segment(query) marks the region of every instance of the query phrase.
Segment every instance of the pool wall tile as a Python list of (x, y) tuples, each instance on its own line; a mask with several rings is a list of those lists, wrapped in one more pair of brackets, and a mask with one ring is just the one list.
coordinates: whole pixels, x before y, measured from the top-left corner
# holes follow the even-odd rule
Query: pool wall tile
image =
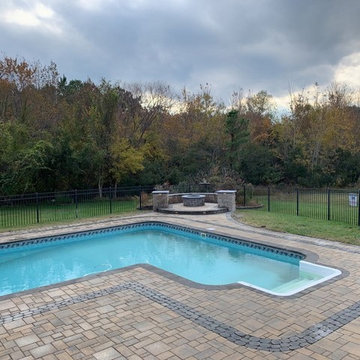
[(18, 249), (24, 247), (44, 246), (51, 245), (55, 242), (67, 242), (80, 241), (89, 236), (94, 235), (107, 234), (111, 232), (115, 232), (121, 234), (135, 232), (141, 230), (160, 230), (174, 234), (190, 236), (194, 239), (202, 240), (220, 245), (225, 242), (228, 245), (233, 245), (237, 248), (242, 248), (247, 252), (264, 256), (281, 261), (297, 264), (301, 260), (305, 258), (305, 255), (301, 253), (245, 240), (233, 238), (197, 230), (181, 226), (157, 222), (142, 222), (137, 223), (106, 228), (102, 229), (85, 231), (71, 234), (46, 237), (0, 244), (0, 249)]

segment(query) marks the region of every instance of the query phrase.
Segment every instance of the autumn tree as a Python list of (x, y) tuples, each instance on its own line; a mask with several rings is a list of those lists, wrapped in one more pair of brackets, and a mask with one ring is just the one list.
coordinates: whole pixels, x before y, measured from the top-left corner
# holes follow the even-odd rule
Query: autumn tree
[(244, 150), (244, 146), (249, 140), (249, 120), (241, 116), (239, 110), (232, 110), (227, 114), (226, 121), (226, 131), (229, 136), (228, 147), (229, 168), (239, 170), (242, 157)]
[(129, 84), (113, 83), (104, 79), (96, 85), (92, 80), (67, 79), (65, 75), (59, 76), (56, 64), (44, 65), (18, 58), (2, 57), (0, 61), (0, 188), (1, 194), (97, 187), (101, 197), (103, 187), (135, 184), (174, 183), (215, 179), (224, 176), (256, 184), (287, 183), (309, 186), (350, 186), (360, 181), (360, 110), (353, 98), (353, 93), (346, 85), (332, 84), (323, 91), (317, 84), (313, 90), (292, 94), (289, 113), (279, 117), (273, 104), (271, 95), (265, 91), (244, 95), (242, 91), (234, 93), (230, 107), (215, 99), (209, 84), (201, 85), (199, 91), (191, 92), (184, 89), (181, 94), (174, 94), (169, 85), (160, 82)]

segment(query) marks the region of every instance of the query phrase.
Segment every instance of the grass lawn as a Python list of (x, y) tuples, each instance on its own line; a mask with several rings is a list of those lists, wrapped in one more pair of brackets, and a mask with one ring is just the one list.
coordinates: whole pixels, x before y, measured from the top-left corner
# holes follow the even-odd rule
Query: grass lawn
[(266, 228), (271, 230), (325, 239), (338, 241), (344, 243), (360, 245), (360, 227), (340, 222), (331, 221), (316, 219), (288, 214), (262, 211), (263, 210), (237, 210), (234, 214), (235, 218), (244, 223), (258, 227)]
[[(357, 206), (349, 206), (349, 200), (348, 193), (335, 193), (331, 193), (330, 202), (330, 209), (328, 209), (328, 197), (326, 193), (300, 194), (298, 210), (300, 216), (309, 217), (319, 219), (327, 220), (329, 215), (332, 221), (344, 222), (353, 225), (358, 225), (359, 210)], [(271, 212), (296, 215), (297, 211), (296, 193), (292, 194), (277, 194), (271, 196), (270, 207)], [(264, 205), (263, 210), (267, 211), (268, 201), (266, 196), (253, 196), (257, 203)]]
[(45, 223), (39, 223), (28, 225), (16, 226), (9, 228), (0, 228), (0, 237), (2, 232), (22, 230), (38, 229), (44, 227), (56, 225), (70, 225), (82, 223), (99, 221), (104, 220), (110, 220), (114, 218), (118, 218), (120, 216), (126, 216), (141, 215), (147, 212), (143, 210), (136, 210), (134, 211), (124, 212), (116, 214), (110, 214), (98, 216), (79, 219), (61, 220), (54, 221), (50, 221)]
[(0, 230), (28, 227), (32, 225), (49, 224), (54, 223), (75, 221), (81, 219), (113, 215), (135, 212), (140, 203), (137, 198), (130, 199), (125, 199), (113, 200), (110, 205), (109, 200), (95, 200), (79, 203), (77, 207), (74, 203), (56, 204), (58, 203), (48, 204), (39, 204), (38, 211), (36, 205), (32, 204), (27, 206), (4, 206), (0, 207)]

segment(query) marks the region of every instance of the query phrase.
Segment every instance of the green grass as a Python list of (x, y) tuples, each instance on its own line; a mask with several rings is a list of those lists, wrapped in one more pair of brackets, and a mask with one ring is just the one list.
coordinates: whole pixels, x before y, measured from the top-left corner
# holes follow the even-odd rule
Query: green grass
[(113, 215), (135, 212), (139, 204), (138, 198), (126, 199), (112, 200), (111, 207), (108, 199), (100, 200), (98, 199), (79, 203), (77, 207), (74, 203), (66, 203), (60, 204), (55, 202), (51, 204), (47, 203), (43, 204), (39, 204), (39, 211), (37, 216), (37, 208), (34, 204), (26, 206), (4, 206), (0, 207), (0, 230), (28, 227), (34, 225), (74, 221), (74, 220)]
[(234, 215), (235, 218), (244, 223), (258, 227), (261, 227), (276, 231), (284, 232), (301, 235), (337, 241), (350, 244), (360, 245), (360, 228), (356, 225), (352, 225), (339, 222), (316, 219), (301, 216), (256, 210), (245, 210), (241, 211), (237, 210)]
[[(353, 225), (357, 225), (358, 223), (359, 210), (357, 206), (350, 206), (349, 204), (348, 193), (331, 193), (330, 202), (330, 220), (347, 223)], [(319, 219), (328, 220), (328, 199), (326, 193), (314, 193), (312, 194), (300, 194), (299, 199), (299, 216), (309, 217)], [(277, 194), (271, 196), (270, 207), (270, 211), (272, 212), (296, 215), (297, 211), (296, 193), (291, 194)], [(264, 204), (262, 210), (267, 211), (267, 196), (254, 196), (253, 200), (260, 204)]]
[(86, 224), (87, 222), (92, 223), (96, 221), (116, 219), (115, 218), (126, 216), (130, 216), (140, 214), (144, 214), (145, 210), (133, 210), (129, 212), (124, 212), (116, 214), (110, 214), (84, 218), (80, 219), (80, 218), (76, 219), (62, 220), (50, 221), (46, 223), (39, 223), (28, 225), (14, 226), (10, 228), (0, 228), (0, 234), (9, 231), (26, 230), (35, 229), (39, 229), (44, 228), (50, 226), (70, 225), (82, 223), (82, 224)]

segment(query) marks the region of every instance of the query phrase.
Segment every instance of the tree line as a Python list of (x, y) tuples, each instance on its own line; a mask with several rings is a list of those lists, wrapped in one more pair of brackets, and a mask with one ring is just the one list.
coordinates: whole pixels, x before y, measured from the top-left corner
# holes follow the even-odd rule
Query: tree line
[(261, 184), (294, 184), (310, 187), (359, 185), (360, 172), (360, 108), (353, 103), (351, 91), (344, 85), (335, 84), (322, 92), (319, 88), (312, 97), (305, 93), (292, 95), (289, 111), (280, 116), (274, 107), (271, 95), (264, 90), (254, 94), (233, 93), (231, 106), (215, 100), (208, 85), (200, 86), (199, 92), (191, 93), (185, 90), (180, 94), (174, 94), (169, 85), (158, 82), (143, 84), (117, 84), (104, 80), (97, 84), (91, 81), (70, 80), (59, 74), (56, 64), (43, 65), (5, 56), (0, 61), (0, 195), (98, 187), (100, 196), (103, 186), (138, 185), (205, 181), (218, 184), (226, 182)]

